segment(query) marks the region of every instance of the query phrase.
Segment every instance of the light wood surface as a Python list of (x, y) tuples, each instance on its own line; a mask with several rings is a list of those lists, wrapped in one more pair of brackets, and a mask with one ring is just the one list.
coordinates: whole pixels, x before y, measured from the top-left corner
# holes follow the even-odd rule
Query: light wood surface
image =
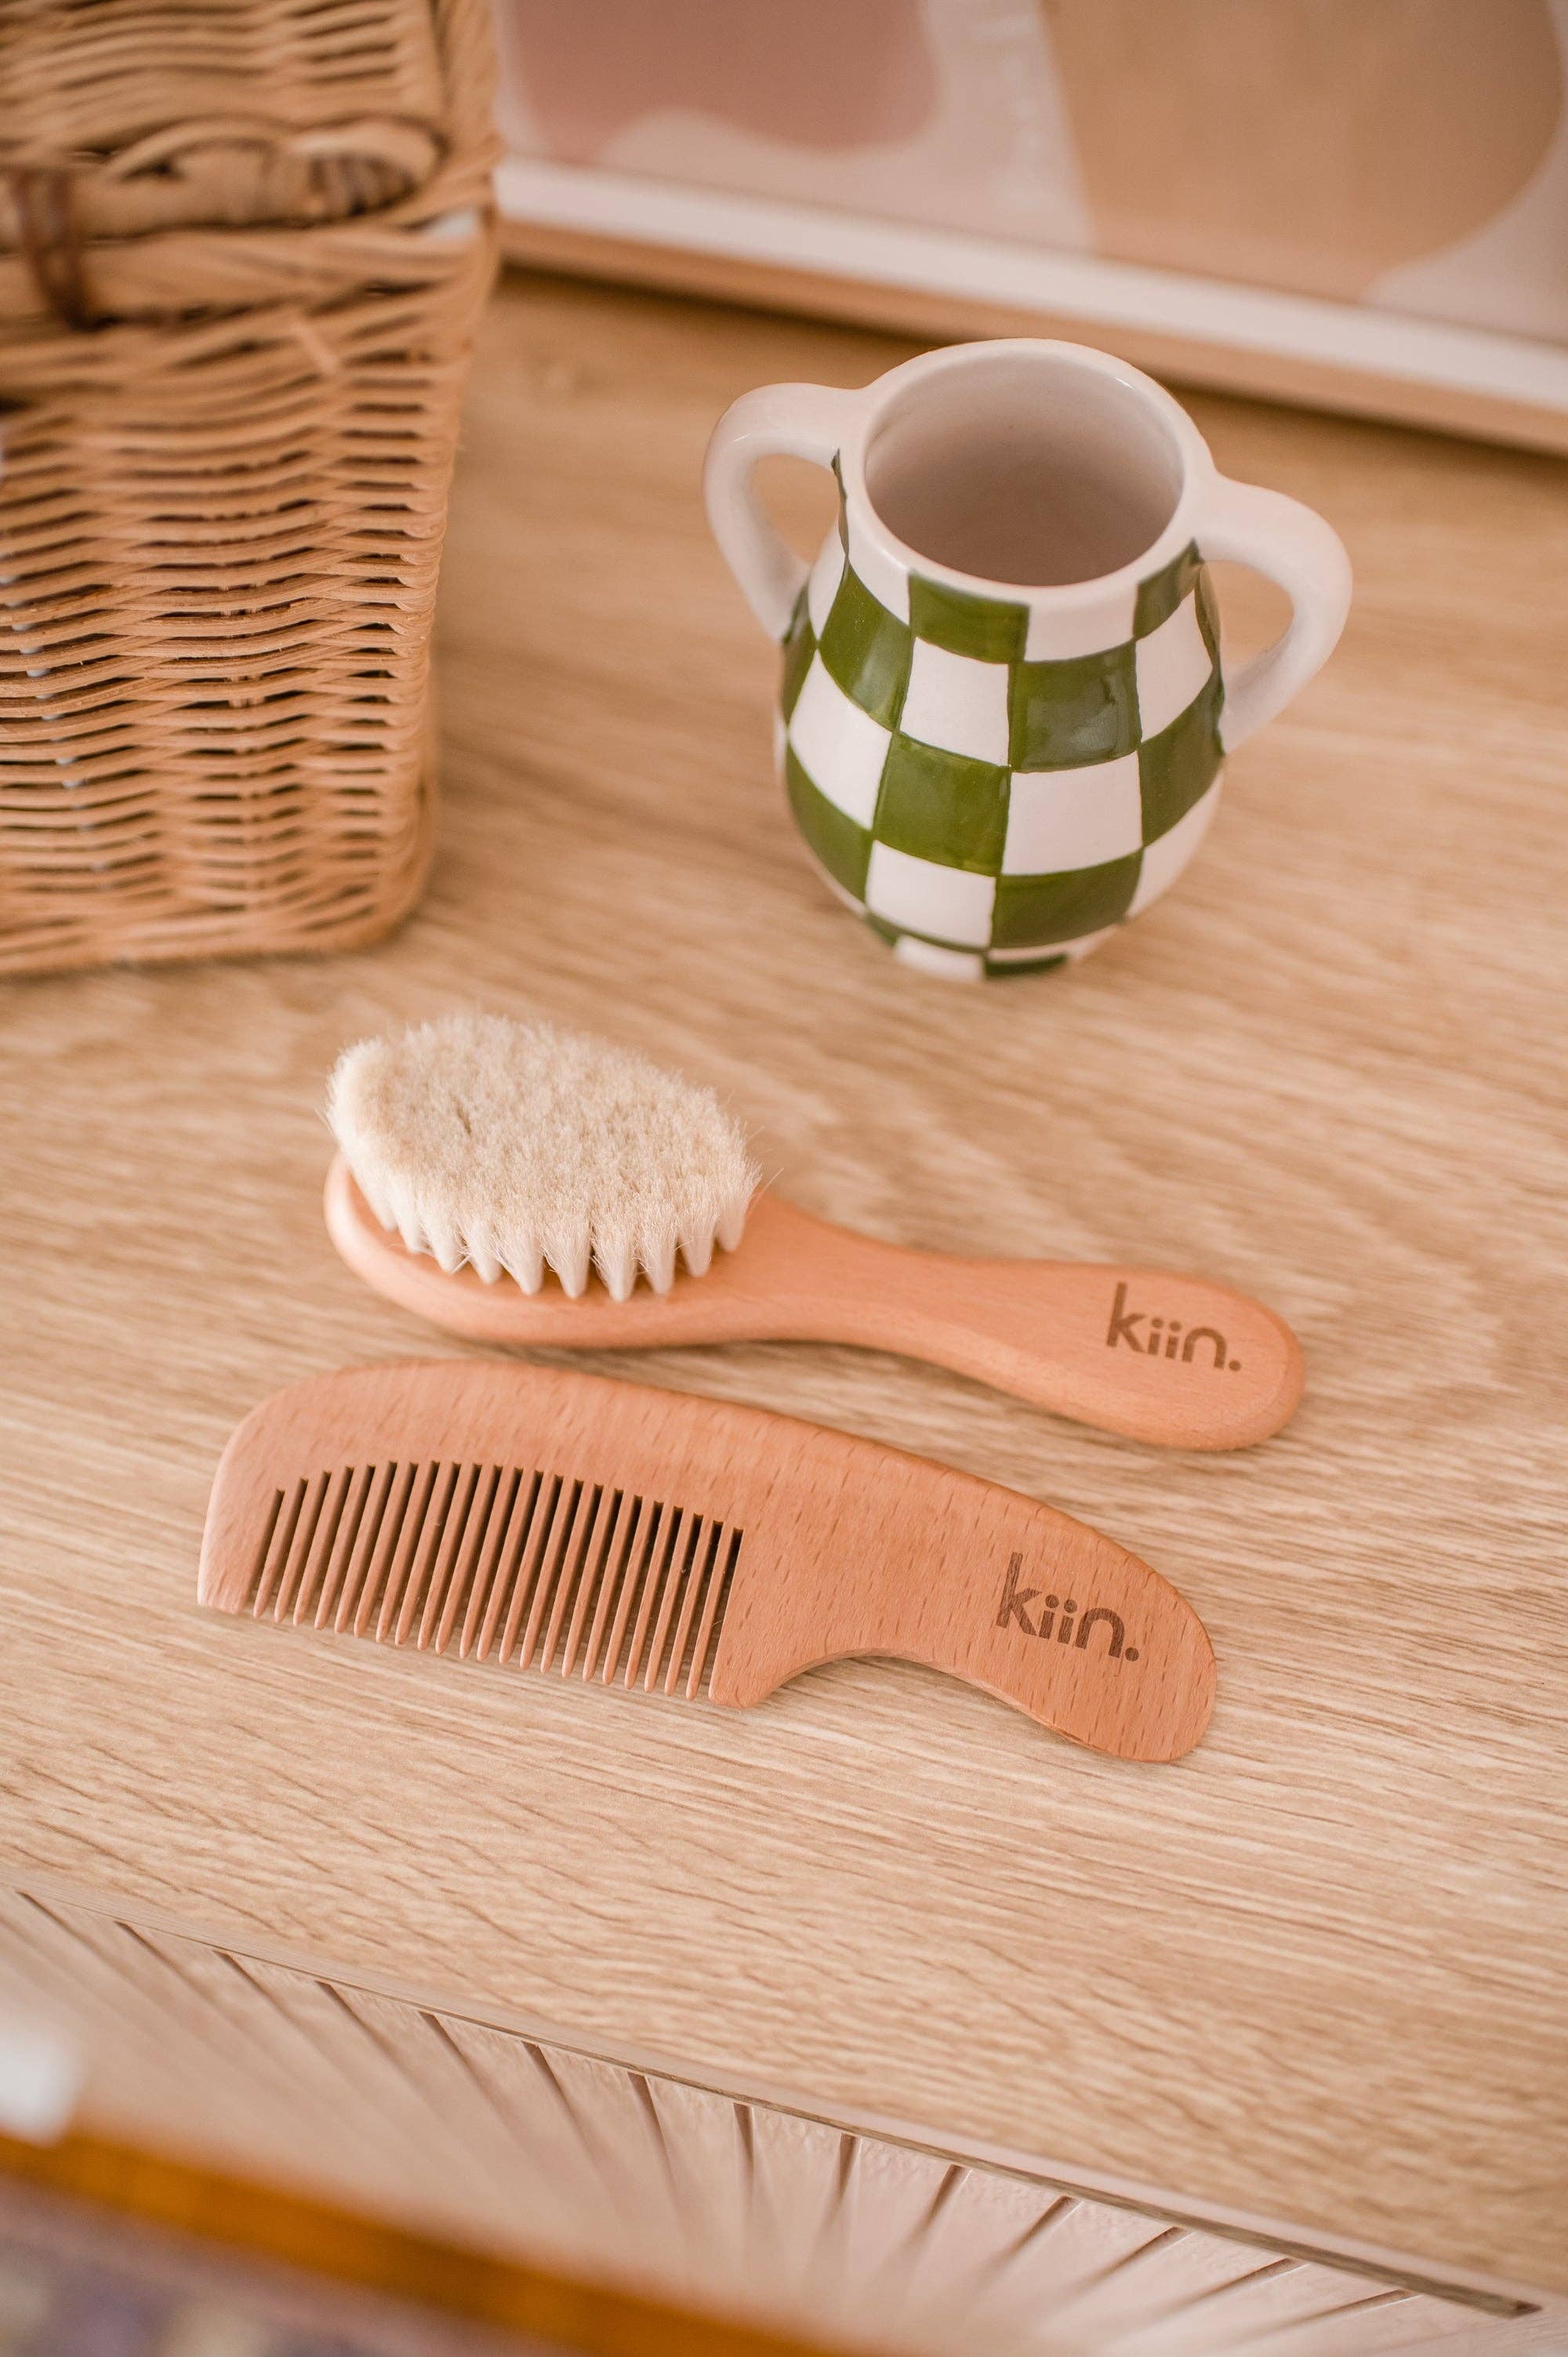
[[(1423, 2264), (1568, 2288), (1568, 1899), (1560, 1468), (1564, 1251), (1560, 1117), (1563, 476), (1554, 461), (1205, 399), (1193, 406), (1222, 467), (1319, 506), (1350, 545), (1359, 597), (1342, 649), (1308, 694), (1234, 761), (1217, 828), (1181, 889), (1090, 963), (1040, 981), (961, 992), (897, 967), (808, 873), (768, 772), (772, 662), (705, 537), (697, 473), (712, 420), (746, 385), (789, 378), (865, 382), (901, 354), (881, 337), (515, 280), (489, 316), (458, 472), (439, 646), (447, 810), (429, 899), (390, 945), (338, 960), (73, 977), (10, 987), (0, 1001), (0, 1598), (6, 1632), (0, 1840), (7, 1878), (416, 1994), (850, 2122), (895, 2120), (945, 2152), (1023, 2154), (1084, 2182), (1135, 2182)], [(768, 1345), (641, 1356), (606, 1368), (798, 1413), (1013, 1484), (1101, 1528), (1172, 1576), (1215, 1638), (1220, 1696), (1206, 1741), (1179, 1766), (1143, 1770), (1059, 1743), (966, 1687), (897, 1664), (837, 1663), (744, 1716), (480, 1674), (384, 1648), (273, 1641), (194, 1609), (194, 1568), (210, 1471), (238, 1416), (293, 1378), (429, 1344), (341, 1266), (321, 1230), (322, 1083), (345, 1039), (473, 998), (616, 1034), (722, 1088), (761, 1124), (764, 1167), (804, 1207), (919, 1247), (1196, 1266), (1273, 1303), (1303, 1338), (1313, 1383), (1287, 1432), (1239, 1456), (1154, 1455), (900, 1361)], [(1262, 590), (1223, 579), (1227, 619), (1254, 644), (1273, 619)], [(802, 543), (823, 524), (819, 484), (779, 484)]]
[(449, 1272), (379, 1224), (339, 1155), (329, 1168), (325, 1197), (328, 1229), (347, 1264), (385, 1297), (449, 1332), (491, 1345), (580, 1349), (790, 1340), (863, 1344), (938, 1364), (1079, 1421), (1152, 1443), (1203, 1448), (1244, 1447), (1276, 1433), (1299, 1405), (1304, 1378), (1301, 1351), (1288, 1327), (1261, 1304), (1200, 1278), (1138, 1268), (972, 1259), (889, 1245), (811, 1217), (766, 1189), (754, 1200), (740, 1244), (695, 1278), (680, 1270), (665, 1296), (640, 1286), (621, 1304), (596, 1281), (575, 1300), (553, 1282), (531, 1295), (507, 1278), (487, 1284), (471, 1266)]
[(895, 1656), (966, 1679), (1075, 1740), (1129, 1760), (1174, 1760), (1201, 1738), (1214, 1702), (1213, 1652), (1197, 1615), (1155, 1572), (1103, 1535), (1015, 1492), (800, 1420), (561, 1370), (434, 1362), (338, 1372), (291, 1387), (250, 1415), (224, 1453), (209, 1510), (198, 1588), (202, 1603), (233, 1614), (671, 1696), (748, 1707), (811, 1667), (854, 1656)]

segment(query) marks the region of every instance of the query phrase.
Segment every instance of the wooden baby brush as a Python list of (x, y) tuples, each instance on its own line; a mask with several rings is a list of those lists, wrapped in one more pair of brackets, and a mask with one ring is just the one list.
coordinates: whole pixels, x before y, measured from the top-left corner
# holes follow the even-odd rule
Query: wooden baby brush
[(813, 1218), (758, 1185), (741, 1129), (713, 1096), (634, 1053), (576, 1035), (488, 1015), (460, 1015), (349, 1049), (334, 1072), (328, 1114), (340, 1147), (326, 1185), (326, 1223), (343, 1260), (383, 1297), (448, 1331), (486, 1344), (613, 1349), (762, 1340), (822, 1340), (880, 1348), (937, 1363), (1083, 1423), (1146, 1441), (1211, 1449), (1246, 1446), (1278, 1431), (1298, 1405), (1304, 1381), (1300, 1347), (1282, 1318), (1247, 1296), (1203, 1279), (1125, 1266), (968, 1259), (890, 1245)]
[(761, 1411), (550, 1368), (443, 1361), (317, 1375), (274, 1396), (243, 1421), (222, 1455), (209, 1505), (198, 1586), (202, 1604), (259, 1620), (730, 1706), (753, 1706), (811, 1665), (849, 1655), (897, 1655), (971, 1681), (1074, 1741), (1127, 1760), (1175, 1760), (1192, 1748), (1208, 1724), (1216, 1675), (1204, 1626), (1170, 1584), (1112, 1540), (1042, 1504), (988, 1482), (872, 1443)]

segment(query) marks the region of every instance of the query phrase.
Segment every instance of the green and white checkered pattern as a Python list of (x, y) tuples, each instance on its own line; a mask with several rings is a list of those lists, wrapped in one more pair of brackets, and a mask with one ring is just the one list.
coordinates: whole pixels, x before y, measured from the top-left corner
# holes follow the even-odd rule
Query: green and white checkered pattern
[(1058, 611), (965, 593), (896, 567), (875, 544), (861, 548), (842, 516), (799, 599), (785, 644), (779, 754), (791, 806), (806, 842), (831, 882), (909, 963), (953, 974), (1007, 974), (1055, 965), (1079, 956), (1166, 889), (1196, 850), (1219, 798), (1220, 683), (1212, 592), (1192, 545), (1133, 589), (1086, 592)]

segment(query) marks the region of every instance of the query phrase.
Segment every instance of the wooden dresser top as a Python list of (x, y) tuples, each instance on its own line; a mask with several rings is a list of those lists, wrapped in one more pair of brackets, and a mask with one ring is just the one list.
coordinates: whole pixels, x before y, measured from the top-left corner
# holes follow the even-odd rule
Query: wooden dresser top
[[(438, 649), (446, 813), (429, 898), (397, 939), (362, 956), (51, 979), (0, 991), (0, 1574), (6, 1637), (0, 1823), (5, 1873), (756, 2091), (966, 2149), (1002, 2151), (1546, 2287), (1568, 2288), (1568, 1620), (1559, 1513), (1568, 1254), (1562, 1211), (1564, 472), (1556, 461), (1203, 397), (1191, 404), (1227, 470), (1298, 492), (1338, 525), (1358, 569), (1358, 599), (1341, 651), (1294, 709), (1238, 758), (1209, 845), (1171, 899), (1077, 972), (971, 989), (901, 971), (807, 871), (769, 775), (770, 655), (706, 538), (697, 474), (710, 424), (742, 387), (788, 376), (864, 382), (905, 349), (871, 334), (514, 278), (488, 317), (456, 497)], [(1237, 1458), (1171, 1455), (1083, 1432), (921, 1367), (846, 1351), (773, 1346), (601, 1361), (601, 1369), (771, 1405), (912, 1448), (1063, 1504), (1173, 1576), (1213, 1632), (1221, 1682), (1209, 1737), (1178, 1767), (1134, 1769), (1080, 1752), (966, 1688), (872, 1662), (820, 1671), (746, 1716), (631, 1699), (199, 1615), (193, 1587), (206, 1486), (227, 1431), (266, 1392), (334, 1364), (456, 1351), (360, 1290), (328, 1250), (319, 1219), (322, 1078), (345, 1039), (472, 998), (608, 1030), (715, 1082), (757, 1121), (764, 1163), (807, 1206), (917, 1244), (1191, 1265), (1264, 1296), (1294, 1320), (1309, 1356), (1307, 1403), (1283, 1437)], [(1241, 576), (1219, 586), (1243, 639), (1273, 625), (1272, 594)], [(781, 469), (782, 510), (820, 531), (823, 486)]]

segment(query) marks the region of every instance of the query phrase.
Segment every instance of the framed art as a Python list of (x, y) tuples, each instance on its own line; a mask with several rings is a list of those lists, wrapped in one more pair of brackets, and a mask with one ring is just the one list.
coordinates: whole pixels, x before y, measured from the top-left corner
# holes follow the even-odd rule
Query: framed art
[(589, 0), (564, 11), (544, 0), (499, 0), (505, 156), (499, 181), (508, 252), (534, 263), (942, 336), (1048, 331), (1079, 337), (1185, 381), (1568, 450), (1568, 0), (796, 0), (787, 12), (753, 0)]

